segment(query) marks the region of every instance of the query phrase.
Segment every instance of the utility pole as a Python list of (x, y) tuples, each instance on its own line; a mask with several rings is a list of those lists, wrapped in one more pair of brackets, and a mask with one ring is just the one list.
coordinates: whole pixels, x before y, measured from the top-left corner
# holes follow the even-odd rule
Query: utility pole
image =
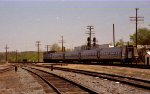
[(38, 49), (38, 55), (37, 53), (38, 57), (38, 63), (39, 61), (39, 53), (40, 55), (39, 51), (40, 41), (36, 41), (36, 45)]
[(62, 52), (64, 52), (63, 40), (63, 35), (62, 38)]
[(91, 39), (93, 34), (96, 34), (92, 32), (95, 32), (91, 30), (94, 29), (94, 26), (87, 26), (87, 29), (89, 29), (88, 33), (85, 33), (89, 35), (88, 40), (87, 38), (88, 41), (88, 45), (87, 43), (88, 46), (89, 51), (91, 48)]
[(46, 45), (47, 53), (49, 50), (50, 45)]
[(137, 42), (138, 44), (137, 35), (138, 37), (137, 33), (137, 30), (138, 26), (137, 28), (138, 24), (138, 21), (144, 21), (144, 18), (143, 20), (144, 17), (138, 17), (138, 12), (139, 8), (135, 8), (136, 12), (136, 16), (134, 17), (129, 17), (131, 18), (130, 21), (135, 21), (136, 25), (136, 49), (137, 47)]
[(7, 45), (7, 43), (5, 47), (6, 53), (6, 63), (8, 60), (8, 49), (9, 49)]
[(63, 37), (64, 36), (61, 36), (62, 40), (61, 38), (61, 42), (58, 42), (62, 44), (62, 52), (66, 51), (65, 50), (64, 43), (65, 43)]
[(18, 60), (17, 53), (17, 49), (16, 52), (16, 63)]
[(115, 28), (113, 23), (113, 42), (115, 48)]

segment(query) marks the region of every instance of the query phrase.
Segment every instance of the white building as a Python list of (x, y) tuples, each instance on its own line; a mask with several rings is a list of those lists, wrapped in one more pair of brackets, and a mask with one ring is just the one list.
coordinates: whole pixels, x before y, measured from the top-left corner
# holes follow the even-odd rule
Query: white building
[[(97, 43), (96, 47), (93, 47), (92, 45), (91, 49), (95, 49), (104, 48), (108, 48), (115, 47), (109, 44), (105, 44), (99, 45)], [(88, 49), (87, 45), (81, 45), (83, 46), (74, 47), (74, 51), (76, 51), (87, 50)]]
[(146, 53), (148, 54), (145, 55), (145, 65), (150, 65), (150, 51)]

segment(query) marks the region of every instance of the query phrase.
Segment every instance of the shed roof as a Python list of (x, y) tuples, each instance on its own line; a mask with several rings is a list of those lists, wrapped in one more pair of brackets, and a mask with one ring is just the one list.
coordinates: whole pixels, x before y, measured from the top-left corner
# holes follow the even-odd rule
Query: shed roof
[(150, 55), (150, 51), (146, 53), (148, 54), (149, 55)]

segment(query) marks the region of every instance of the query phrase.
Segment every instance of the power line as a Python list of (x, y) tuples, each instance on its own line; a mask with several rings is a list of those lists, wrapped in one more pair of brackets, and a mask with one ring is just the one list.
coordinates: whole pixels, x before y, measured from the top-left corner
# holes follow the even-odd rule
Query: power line
[(115, 27), (113, 23), (113, 42), (115, 48)]
[(18, 50), (16, 50), (16, 63), (18, 60)]
[(130, 17), (130, 21), (135, 21), (136, 25), (136, 49), (137, 47), (137, 41), (138, 43), (137, 36), (137, 30), (138, 22), (140, 21), (144, 21), (144, 18), (143, 20), (144, 17), (142, 17), (138, 16), (138, 12), (139, 8), (135, 8), (136, 12), (136, 16), (134, 17)]
[(87, 44), (89, 51), (91, 48), (91, 39), (93, 34), (96, 34), (92, 32), (95, 32), (91, 30), (94, 29), (94, 26), (87, 26), (87, 29), (89, 29), (88, 33), (85, 33), (89, 35), (88, 40), (87, 38), (88, 42)]
[(36, 41), (37, 50), (38, 50), (37, 56), (38, 58), (38, 63), (39, 61), (39, 56), (40, 50), (39, 52), (40, 48), (39, 50), (40, 46), (39, 48), (40, 44), (40, 41)]
[(46, 45), (46, 49), (47, 53), (49, 51), (49, 47), (52, 45)]
[(8, 60), (8, 49), (9, 49), (7, 45), (7, 43), (5, 47), (6, 53), (6, 63)]

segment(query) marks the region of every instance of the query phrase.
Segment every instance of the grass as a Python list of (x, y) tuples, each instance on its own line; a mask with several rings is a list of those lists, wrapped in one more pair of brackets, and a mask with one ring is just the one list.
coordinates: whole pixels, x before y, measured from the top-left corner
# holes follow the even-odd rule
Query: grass
[[(38, 52), (30, 51), (27, 51), (23, 52), (18, 52), (17, 55), (17, 61), (20, 62), (24, 60), (22, 59), (26, 59), (30, 62), (31, 60), (31, 62), (36, 61), (38, 60), (37, 53)], [(15, 62), (16, 60), (16, 53), (14, 52), (9, 52), (8, 55), (8, 61), (11, 62)], [(2, 53), (1, 51), (0, 56), (0, 60), (5, 60), (5, 53)], [(43, 54), (44, 53), (40, 52), (40, 59), (39, 57), (40, 61), (43, 61)]]
[(6, 62), (0, 62), (0, 65), (2, 65), (6, 64)]
[(91, 65), (67, 65), (69, 66), (64, 66), (62, 67), (77, 69), (87, 70), (97, 72), (107, 73), (120, 75), (125, 76), (138, 77), (146, 79), (150, 79), (150, 71), (148, 69), (144, 69), (130, 68), (121, 67), (111, 66), (103, 66), (97, 65), (99, 66)]

